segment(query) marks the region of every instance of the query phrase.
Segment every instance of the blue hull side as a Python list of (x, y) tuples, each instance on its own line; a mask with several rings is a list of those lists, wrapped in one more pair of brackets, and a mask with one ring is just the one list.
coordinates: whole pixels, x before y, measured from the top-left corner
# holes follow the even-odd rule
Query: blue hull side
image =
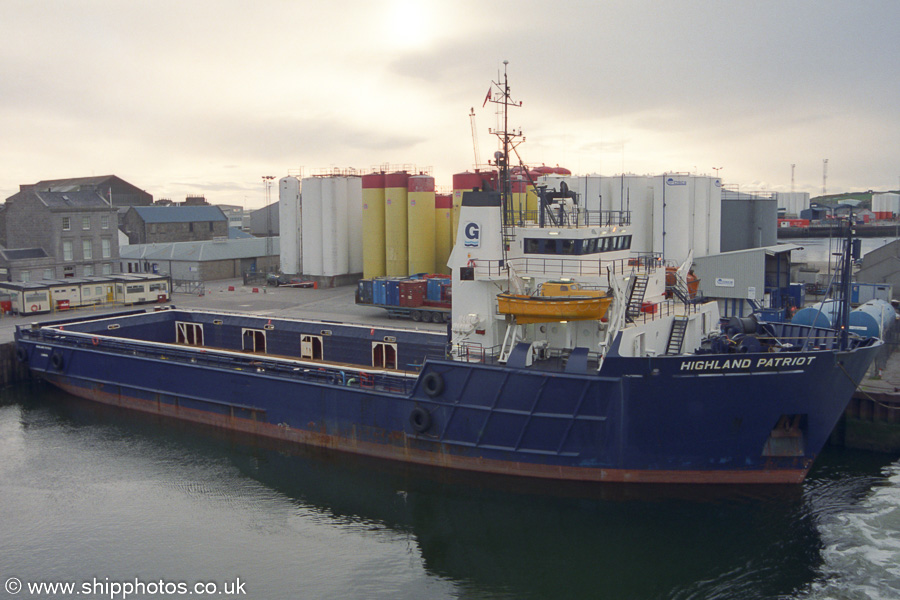
[[(78, 396), (144, 411), (279, 439), (396, 460), (468, 470), (555, 479), (682, 483), (785, 483), (801, 481), (835, 425), (878, 346), (872, 346), (841, 354), (822, 351), (795, 355), (803, 365), (728, 367), (735, 355), (706, 355), (700, 369), (696, 357), (610, 358), (603, 368), (607, 376), (577, 375), (436, 360), (427, 362), (418, 377), (392, 390), (383, 385), (366, 390), (357, 378), (288, 378), (252, 361), (226, 366), (169, 355), (162, 346), (157, 354), (138, 353), (20, 337), (19, 343), (31, 368), (54, 384)], [(780, 419), (786, 415), (804, 415), (802, 435), (789, 452), (764, 452)], [(767, 355), (742, 355), (750, 361), (764, 360)]]

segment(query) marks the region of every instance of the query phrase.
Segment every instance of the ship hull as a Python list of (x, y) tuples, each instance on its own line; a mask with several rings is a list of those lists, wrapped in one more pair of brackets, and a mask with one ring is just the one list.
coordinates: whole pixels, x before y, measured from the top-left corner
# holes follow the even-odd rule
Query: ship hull
[[(843, 411), (877, 345), (842, 353), (824, 351), (793, 354), (790, 364), (766, 363), (767, 355), (718, 355), (607, 359), (602, 373), (577, 374), (427, 359), (418, 374), (379, 379), (377, 375), (329, 367), (312, 368), (297, 361), (184, 349), (169, 344), (143, 341), (129, 351), (129, 342), (55, 331), (47, 335), (18, 331), (19, 356), (47, 381), (72, 394), (102, 403), (294, 443), (437, 467), (546, 479), (603, 482), (689, 483), (797, 483), (803, 479)], [(778, 428), (785, 417), (794, 418), (795, 429)]]

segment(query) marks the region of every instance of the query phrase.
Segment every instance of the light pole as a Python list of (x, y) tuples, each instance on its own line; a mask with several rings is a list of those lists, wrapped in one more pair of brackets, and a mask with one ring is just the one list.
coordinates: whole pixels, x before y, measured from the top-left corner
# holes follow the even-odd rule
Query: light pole
[(272, 232), (270, 202), (270, 188), (272, 180), (274, 180), (274, 176), (268, 175), (264, 175), (262, 178), (264, 185), (265, 192), (264, 197), (265, 201), (267, 230), (266, 243), (266, 257), (270, 257), (273, 253), (272, 240)]

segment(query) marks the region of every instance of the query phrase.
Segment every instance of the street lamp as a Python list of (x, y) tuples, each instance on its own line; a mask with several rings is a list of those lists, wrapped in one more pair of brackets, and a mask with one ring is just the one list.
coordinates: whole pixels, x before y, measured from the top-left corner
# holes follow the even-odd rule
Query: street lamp
[(266, 247), (266, 255), (267, 257), (271, 256), (273, 252), (272, 243), (272, 231), (270, 201), (270, 186), (275, 177), (270, 175), (264, 175), (262, 178), (264, 184), (265, 192), (266, 222), (267, 226)]

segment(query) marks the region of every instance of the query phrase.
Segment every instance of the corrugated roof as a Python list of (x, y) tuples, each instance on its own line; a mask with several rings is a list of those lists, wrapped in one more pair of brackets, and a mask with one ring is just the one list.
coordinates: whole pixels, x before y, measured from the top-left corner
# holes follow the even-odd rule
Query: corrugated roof
[(133, 208), (145, 223), (158, 223), (227, 221), (227, 218), (218, 206), (141, 206)]
[(160, 243), (125, 245), (120, 247), (120, 257), (127, 260), (168, 261), (192, 261), (197, 262), (259, 257), (267, 255), (267, 251), (271, 251), (272, 255), (280, 255), (279, 237), (273, 237), (268, 245), (266, 238), (257, 238), (233, 240)]

